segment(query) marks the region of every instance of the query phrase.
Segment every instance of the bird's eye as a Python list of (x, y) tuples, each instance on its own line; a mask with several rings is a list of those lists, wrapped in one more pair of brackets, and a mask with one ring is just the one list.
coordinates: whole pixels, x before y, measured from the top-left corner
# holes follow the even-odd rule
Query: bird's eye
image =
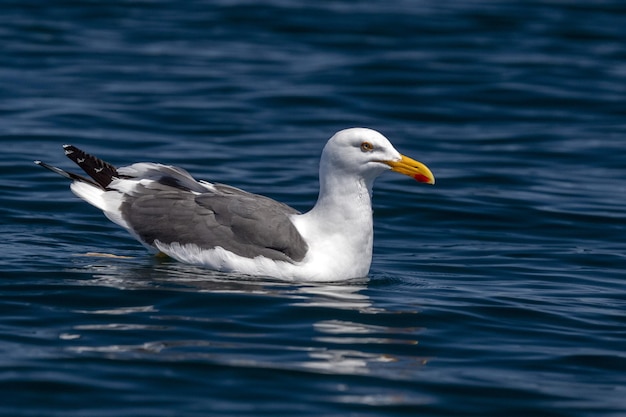
[(362, 142), (360, 146), (361, 150), (364, 152), (372, 152), (374, 147), (373, 147), (372, 143), (368, 142)]

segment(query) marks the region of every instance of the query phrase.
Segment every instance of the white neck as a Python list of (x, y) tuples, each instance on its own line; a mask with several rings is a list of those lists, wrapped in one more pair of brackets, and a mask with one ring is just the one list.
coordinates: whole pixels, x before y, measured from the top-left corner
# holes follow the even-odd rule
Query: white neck
[(305, 262), (313, 262), (317, 265), (324, 265), (324, 269), (321, 274), (360, 277), (367, 275), (372, 260), (373, 232), (373, 224), (371, 202), (373, 179), (367, 180), (359, 176), (351, 175), (324, 175), (321, 169), (320, 180), (320, 192), (316, 205), (308, 212), (293, 219), (295, 226), (308, 242), (312, 259), (305, 258)]
[[(352, 226), (368, 224), (372, 224), (372, 211), (371, 207), (372, 187), (372, 180), (369, 184), (366, 180), (360, 177), (347, 175), (338, 175), (332, 176), (320, 175), (320, 190), (317, 202), (313, 208), (306, 214), (315, 217), (319, 217), (319, 221), (326, 224), (332, 230), (336, 230), (337, 226), (348, 224)], [(350, 232), (356, 233), (359, 231), (351, 229)], [(341, 224), (333, 224), (337, 222)]]

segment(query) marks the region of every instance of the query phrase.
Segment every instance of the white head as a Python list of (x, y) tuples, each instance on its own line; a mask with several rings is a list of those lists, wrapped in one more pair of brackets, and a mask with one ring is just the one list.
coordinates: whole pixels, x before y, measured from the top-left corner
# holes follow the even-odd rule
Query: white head
[(373, 224), (371, 200), (373, 183), (376, 177), (388, 170), (392, 170), (409, 175), (422, 182), (434, 183), (434, 177), (428, 168), (422, 164), (400, 154), (383, 135), (374, 130), (362, 128), (353, 128), (337, 132), (328, 142), (324, 148), (320, 163), (320, 193), (314, 208), (301, 216), (294, 216), (294, 224), (309, 244), (311, 257), (316, 273), (322, 271), (329, 276), (340, 274), (347, 276), (365, 276), (370, 268), (373, 244)]
[(331, 171), (343, 175), (357, 176), (364, 179), (370, 185), (374, 179), (387, 170), (395, 171), (412, 177), (420, 182), (434, 184), (434, 176), (425, 165), (401, 154), (396, 150), (386, 137), (374, 130), (365, 128), (352, 128), (338, 131), (327, 143), (323, 150), (320, 165), (320, 174)]

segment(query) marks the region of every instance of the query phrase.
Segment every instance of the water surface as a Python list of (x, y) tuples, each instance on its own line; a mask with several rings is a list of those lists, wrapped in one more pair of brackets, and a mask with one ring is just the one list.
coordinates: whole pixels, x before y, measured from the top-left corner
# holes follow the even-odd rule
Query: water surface
[[(454, 2), (450, 4), (426, 2), (268, 1), (39, 2), (5, 0), (0, 18), (0, 155), (2, 236), (0, 266), (0, 414), (25, 416), (222, 415), (401, 416), (626, 416), (625, 216), (625, 197), (626, 7), (619, 1)], [(131, 237), (72, 195), (63, 179), (31, 164), (37, 158), (70, 169), (60, 146), (69, 142), (118, 165), (144, 160), (180, 165), (199, 178), (226, 183), (272, 197), (306, 211), (317, 196), (317, 162), (324, 143), (337, 129), (362, 125), (382, 131), (400, 151), (426, 163), (438, 177), (436, 187), (423, 187), (402, 176), (385, 175), (375, 184), (375, 256), (369, 277), (325, 286), (238, 277), (152, 258)]]

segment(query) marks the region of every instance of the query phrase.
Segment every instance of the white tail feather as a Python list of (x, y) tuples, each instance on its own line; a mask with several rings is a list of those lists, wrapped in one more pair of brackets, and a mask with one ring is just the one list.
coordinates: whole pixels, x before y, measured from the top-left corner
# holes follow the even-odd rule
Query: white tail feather
[(99, 188), (87, 183), (76, 181), (70, 185), (70, 188), (75, 195), (92, 205), (104, 211), (108, 208), (107, 207), (104, 198), (105, 190)]
[(106, 216), (108, 218), (113, 222), (132, 232), (126, 221), (123, 219), (120, 207), (121, 205), (123, 194), (117, 191), (111, 190), (106, 191), (100, 188), (87, 183), (76, 181), (69, 185), (73, 193), (83, 200), (96, 207), (102, 210)]

